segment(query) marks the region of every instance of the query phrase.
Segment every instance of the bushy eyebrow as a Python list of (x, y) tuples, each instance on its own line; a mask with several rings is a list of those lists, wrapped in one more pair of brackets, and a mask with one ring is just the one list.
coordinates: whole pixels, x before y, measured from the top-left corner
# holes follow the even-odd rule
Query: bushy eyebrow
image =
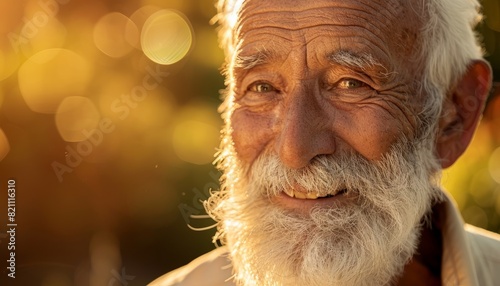
[(333, 65), (340, 65), (359, 69), (364, 70), (377, 68), (384, 67), (381, 63), (374, 59), (374, 58), (371, 54), (365, 53), (359, 54), (348, 51), (342, 50), (331, 53), (327, 55), (327, 60)]
[(371, 76), (380, 80), (386, 81), (390, 79), (391, 77), (396, 75), (396, 72), (391, 72), (388, 67), (383, 64), (374, 58), (371, 54), (367, 53), (355, 53), (350, 51), (343, 50), (339, 51), (336, 51), (327, 55), (327, 59), (331, 65), (338, 65), (353, 69), (359, 70), (365, 72)]
[(234, 68), (237, 69), (245, 70), (249, 70), (257, 66), (269, 63), (274, 57), (273, 56), (269, 51), (265, 50), (262, 50), (250, 55), (237, 55), (234, 61)]

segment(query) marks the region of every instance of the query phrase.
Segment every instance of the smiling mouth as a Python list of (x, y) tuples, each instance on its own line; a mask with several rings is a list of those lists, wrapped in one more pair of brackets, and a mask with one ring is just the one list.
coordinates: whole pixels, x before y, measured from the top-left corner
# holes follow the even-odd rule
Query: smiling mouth
[(349, 191), (348, 190), (344, 188), (345, 189), (340, 189), (333, 193), (324, 195), (321, 195), (317, 193), (311, 192), (304, 192), (298, 191), (291, 189), (285, 189), (283, 192), (287, 195), (292, 198), (310, 200), (322, 199), (335, 197), (336, 196), (345, 194)]

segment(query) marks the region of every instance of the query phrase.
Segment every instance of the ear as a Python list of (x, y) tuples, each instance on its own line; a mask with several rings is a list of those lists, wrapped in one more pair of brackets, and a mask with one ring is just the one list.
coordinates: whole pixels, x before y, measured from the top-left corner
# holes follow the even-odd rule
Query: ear
[(464, 153), (472, 138), (481, 117), (488, 94), (491, 87), (492, 73), (490, 65), (485, 60), (473, 60), (465, 73), (452, 90), (447, 94), (447, 98), (444, 103), (439, 125), (439, 129), (437, 139), (437, 154), (444, 169), (450, 166)]

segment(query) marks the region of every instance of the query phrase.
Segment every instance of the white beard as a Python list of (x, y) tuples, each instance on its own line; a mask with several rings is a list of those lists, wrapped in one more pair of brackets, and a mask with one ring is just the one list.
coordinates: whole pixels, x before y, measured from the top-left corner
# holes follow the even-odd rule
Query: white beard
[[(248, 172), (242, 167), (230, 147), (226, 146), (225, 154), (221, 155), (221, 165), (225, 172), (223, 189), (212, 196), (206, 204), (207, 210), (219, 223), (219, 231), (216, 237), (228, 246), (237, 285), (387, 285), (401, 274), (404, 266), (414, 254), (419, 238), (423, 218), (430, 210), (432, 203), (440, 199), (441, 191), (437, 188), (433, 174), (437, 169), (433, 153), (425, 148), (418, 149), (414, 145), (399, 143), (379, 161), (370, 162), (356, 154), (322, 156), (314, 159), (309, 166), (301, 170), (293, 170), (283, 167), (276, 156), (265, 154), (259, 157)], [(324, 194), (343, 185), (351, 192), (356, 192), (359, 198), (355, 203), (329, 208), (314, 207), (308, 215), (295, 213), (270, 202), (271, 197), (296, 184), (307, 190)]]

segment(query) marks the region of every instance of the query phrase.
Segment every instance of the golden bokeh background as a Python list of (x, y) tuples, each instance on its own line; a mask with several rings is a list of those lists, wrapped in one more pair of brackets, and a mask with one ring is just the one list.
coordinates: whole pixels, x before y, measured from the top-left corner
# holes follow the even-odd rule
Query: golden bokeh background
[[(217, 44), (215, 27), (208, 24), (216, 12), (211, 0), (24, 0), (0, 2), (0, 262), (1, 270), (0, 285), (143, 285), (165, 272), (184, 264), (214, 247), (210, 240), (215, 230), (195, 232), (188, 227), (203, 228), (214, 222), (195, 216), (205, 214), (200, 201), (206, 198), (211, 190), (217, 189), (219, 173), (211, 166), (218, 143), (222, 122), (216, 111), (224, 81), (218, 72), (224, 58)], [(492, 92), (482, 122), (471, 146), (461, 160), (443, 174), (443, 183), (456, 199), (466, 221), (500, 233), (500, 88)], [(486, 20), (479, 28), (498, 82), (500, 75), (500, 0), (484, 0)], [(16, 280), (7, 278), (7, 182), (10, 178), (16, 180)]]

